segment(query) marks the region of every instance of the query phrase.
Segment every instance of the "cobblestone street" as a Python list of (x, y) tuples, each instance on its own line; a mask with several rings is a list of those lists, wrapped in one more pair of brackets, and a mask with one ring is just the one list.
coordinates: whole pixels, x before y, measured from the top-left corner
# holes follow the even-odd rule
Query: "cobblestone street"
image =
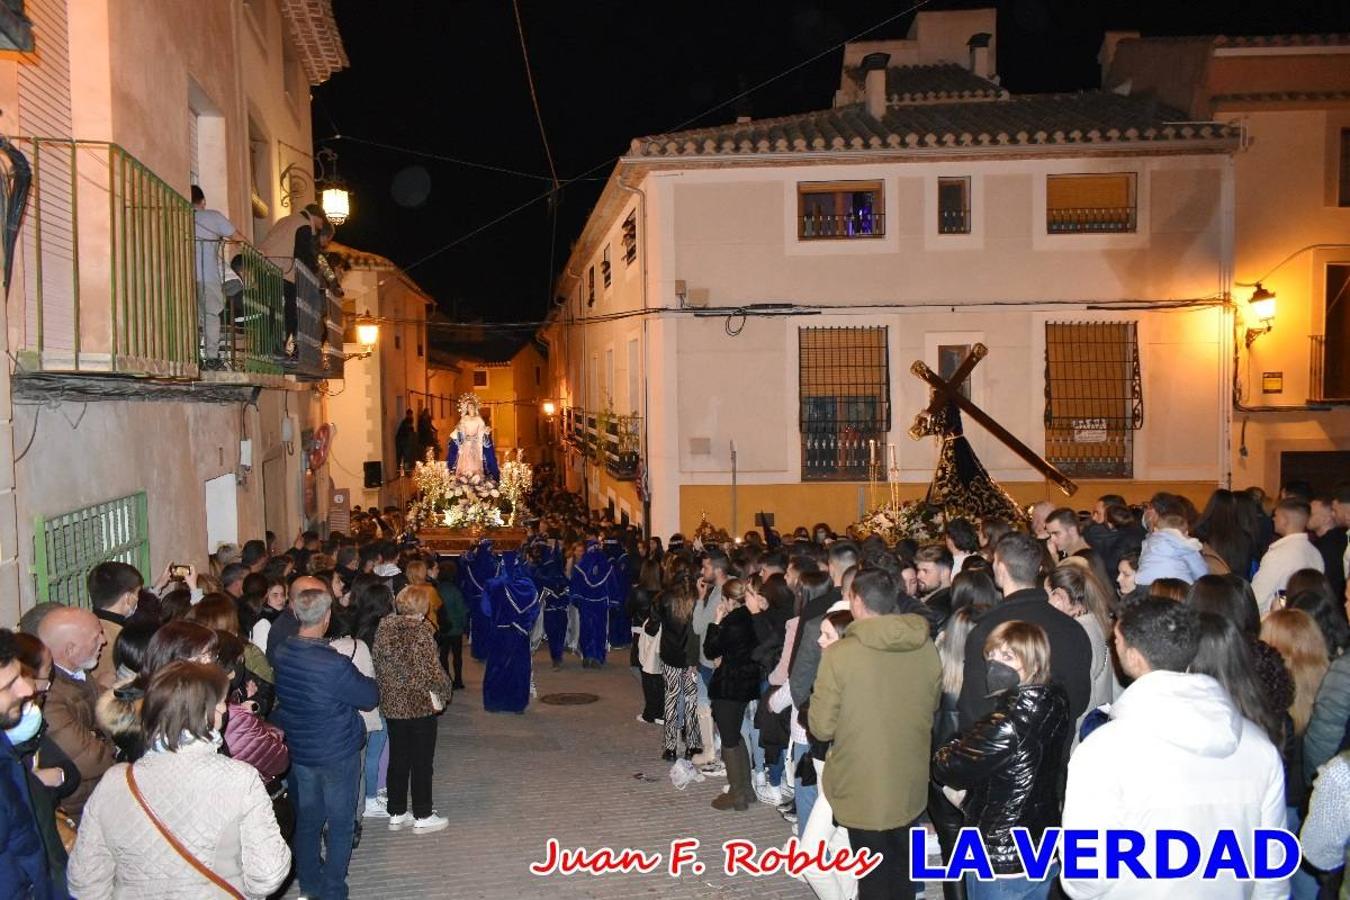
[[(487, 714), (481, 709), (481, 664), (465, 660), (466, 691), (459, 693), (441, 723), (436, 760), (435, 803), (451, 824), (445, 832), (422, 836), (386, 830), (383, 820), (367, 819), (364, 840), (353, 856), (349, 881), (352, 897), (557, 898), (811, 898), (810, 889), (785, 875), (728, 877), (721, 872), (721, 842), (731, 838), (749, 839), (761, 849), (786, 842), (791, 828), (769, 807), (758, 803), (745, 813), (717, 812), (708, 806), (726, 779), (711, 778), (680, 793), (671, 785), (660, 752), (660, 728), (636, 722), (641, 690), (626, 665), (627, 652), (612, 656), (606, 670), (583, 670), (570, 654), (562, 672), (551, 671), (545, 649), (536, 656), (538, 692), (589, 692), (600, 696), (596, 704), (557, 707), (534, 701), (524, 715)], [(540, 878), (529, 873), (529, 863), (543, 860), (547, 838), (556, 837), (564, 848), (630, 847), (663, 854), (662, 868), (653, 874), (557, 875)], [(672, 839), (697, 837), (705, 873), (673, 879), (663, 869)]]

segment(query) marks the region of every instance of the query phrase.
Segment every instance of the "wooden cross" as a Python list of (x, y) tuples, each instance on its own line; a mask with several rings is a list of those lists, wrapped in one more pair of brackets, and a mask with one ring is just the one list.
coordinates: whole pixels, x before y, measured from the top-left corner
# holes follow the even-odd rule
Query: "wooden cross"
[(918, 414), (909, 435), (916, 440), (928, 433), (925, 427), (928, 420), (937, 415), (949, 404), (953, 404), (984, 428), (1044, 477), (1052, 481), (1067, 495), (1073, 495), (1077, 490), (1076, 483), (1018, 439), (962, 394), (960, 389), (975, 367), (989, 352), (982, 343), (976, 343), (949, 380), (945, 380), (933, 371), (922, 361), (915, 361), (910, 372), (928, 384), (934, 393), (927, 408)]

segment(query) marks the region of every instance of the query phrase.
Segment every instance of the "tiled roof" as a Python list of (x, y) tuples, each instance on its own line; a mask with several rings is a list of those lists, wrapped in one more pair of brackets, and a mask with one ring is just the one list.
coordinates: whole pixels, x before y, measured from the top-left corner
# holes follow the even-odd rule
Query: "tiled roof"
[(1271, 103), (1311, 103), (1345, 101), (1350, 99), (1350, 91), (1283, 91), (1217, 94), (1211, 98), (1213, 103), (1229, 105)]
[(1333, 46), (1350, 44), (1350, 34), (1342, 33), (1324, 33), (1320, 34), (1294, 34), (1245, 36), (1227, 35), (1220, 35), (1215, 38), (1215, 46), (1220, 47), (1285, 47), (1308, 46)]
[(302, 65), (309, 83), (314, 86), (323, 83), (336, 72), (350, 66), (332, 10), (332, 0), (281, 0), (282, 13), (289, 27), (290, 34), (297, 47)]
[(1144, 97), (1123, 96), (1105, 91), (1071, 94), (1024, 95), (991, 102), (891, 106), (880, 122), (868, 115), (861, 104), (807, 114), (637, 138), (630, 147), (632, 157), (683, 157), (777, 153), (824, 153), (844, 151), (1085, 145), (1141, 145), (1176, 144), (1194, 140), (1224, 140), (1237, 138), (1238, 129), (1218, 123), (1180, 124), (1187, 116)]
[[(953, 63), (916, 66), (895, 66), (886, 69), (886, 91), (888, 102), (904, 104), (962, 100), (997, 99), (1007, 98), (1008, 93), (997, 84), (974, 74), (964, 67)], [(856, 88), (860, 98), (866, 74), (860, 67), (847, 67), (844, 74)]]

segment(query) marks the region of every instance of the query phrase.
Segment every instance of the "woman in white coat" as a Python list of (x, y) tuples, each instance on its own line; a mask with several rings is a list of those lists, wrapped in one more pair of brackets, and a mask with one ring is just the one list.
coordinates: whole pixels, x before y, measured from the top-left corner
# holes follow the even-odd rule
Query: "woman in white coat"
[(69, 891), (82, 900), (117, 898), (267, 897), (281, 885), (290, 869), (291, 853), (279, 831), (270, 799), (256, 768), (220, 754), (220, 728), (226, 708), (227, 675), (213, 664), (178, 661), (161, 668), (151, 679), (141, 708), (148, 752), (133, 765), (118, 764), (105, 773), (85, 808), (68, 869)]

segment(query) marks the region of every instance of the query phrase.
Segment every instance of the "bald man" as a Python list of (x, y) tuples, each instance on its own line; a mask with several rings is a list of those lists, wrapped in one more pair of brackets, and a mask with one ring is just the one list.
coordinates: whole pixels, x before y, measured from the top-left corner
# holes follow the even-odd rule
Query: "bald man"
[(68, 607), (60, 607), (50, 611), (41, 621), (37, 635), (50, 650), (54, 664), (51, 684), (43, 710), (50, 737), (76, 765), (81, 775), (81, 783), (75, 792), (62, 803), (62, 807), (78, 820), (86, 801), (102, 776), (116, 762), (114, 744), (97, 729), (95, 710), (99, 689), (90, 676), (106, 644), (100, 621), (91, 611)]
[(329, 586), (322, 581), (311, 576), (301, 576), (292, 581), (289, 588), (289, 603), (284, 611), (274, 620), (268, 633), (266, 652), (269, 662), (275, 665), (275, 652), (287, 638), (298, 634), (300, 625), (291, 605), (302, 590), (321, 589), (328, 590)]

